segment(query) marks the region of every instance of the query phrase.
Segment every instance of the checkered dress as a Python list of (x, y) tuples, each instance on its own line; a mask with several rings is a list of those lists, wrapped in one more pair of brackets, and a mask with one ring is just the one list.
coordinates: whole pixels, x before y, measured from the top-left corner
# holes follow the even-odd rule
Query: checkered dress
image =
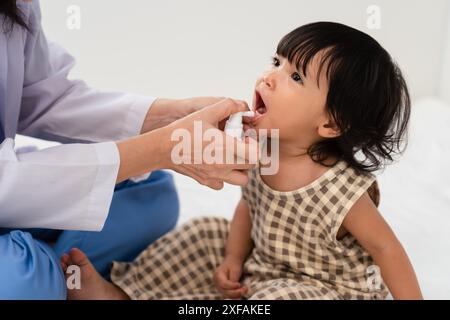
[[(255, 247), (245, 263), (241, 282), (249, 287), (244, 299), (384, 299), (388, 293), (382, 280), (373, 282), (369, 271), (373, 261), (369, 255), (349, 233), (337, 241), (337, 233), (346, 214), (366, 190), (378, 206), (379, 197), (374, 175), (357, 173), (344, 162), (340, 162), (311, 184), (292, 192), (280, 192), (272, 189), (264, 183), (257, 169), (250, 171), (250, 183), (243, 190), (243, 197), (249, 205), (252, 219), (252, 239)], [(214, 285), (213, 278), (214, 269), (223, 261), (230, 223), (224, 218), (198, 218), (169, 233), (151, 245), (132, 263), (114, 263), (111, 274), (111, 280), (133, 299), (219, 299), (223, 298)]]

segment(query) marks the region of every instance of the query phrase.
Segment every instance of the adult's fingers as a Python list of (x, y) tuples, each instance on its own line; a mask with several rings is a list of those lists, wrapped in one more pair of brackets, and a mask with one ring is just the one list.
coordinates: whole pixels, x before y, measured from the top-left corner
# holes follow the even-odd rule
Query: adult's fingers
[(209, 180), (206, 185), (212, 189), (216, 190), (220, 190), (223, 189), (224, 186), (224, 182), (219, 180)]
[(249, 124), (249, 125), (253, 123), (253, 121), (254, 117), (243, 116), (243, 123), (245, 124)]
[(195, 180), (200, 184), (208, 187), (215, 190), (219, 190), (223, 189), (224, 185), (224, 183), (222, 180), (216, 179), (206, 179), (201, 177), (195, 173), (194, 172), (190, 172), (192, 173), (189, 173), (189, 176)]
[(257, 141), (251, 138), (247, 137), (243, 141), (236, 139), (235, 144), (236, 142), (236, 152), (235, 154), (238, 159), (240, 159), (246, 163), (256, 164), (258, 162), (259, 158), (259, 146)]
[[(248, 170), (254, 168), (256, 164), (245, 163), (241, 164), (238, 163), (234, 164), (227, 165), (228, 169), (235, 170)], [(236, 159), (235, 159), (236, 161), (238, 160)]]
[[(252, 168), (258, 163), (259, 157), (259, 146), (258, 141), (250, 137), (246, 136), (243, 141), (234, 137), (227, 135), (224, 132), (222, 136), (223, 137), (226, 163), (229, 159), (233, 159), (233, 164), (250, 164)], [(236, 170), (237, 168), (232, 167)], [(231, 164), (230, 162), (226, 164)]]
[(217, 103), (227, 98), (224, 97), (197, 97), (193, 98), (186, 99), (187, 103), (188, 101), (188, 105), (191, 105), (193, 110), (196, 111), (200, 110), (208, 106), (210, 106)]
[(236, 170), (232, 170), (225, 178), (224, 176), (224, 181), (230, 184), (240, 186), (246, 186), (248, 182), (248, 177), (246, 173)]
[(247, 103), (243, 101), (230, 99), (225, 99), (217, 103), (202, 110), (201, 112), (204, 113), (204, 120), (205, 120), (212, 124), (216, 124), (223, 120), (227, 118), (231, 115), (238, 112), (248, 111), (249, 109)]

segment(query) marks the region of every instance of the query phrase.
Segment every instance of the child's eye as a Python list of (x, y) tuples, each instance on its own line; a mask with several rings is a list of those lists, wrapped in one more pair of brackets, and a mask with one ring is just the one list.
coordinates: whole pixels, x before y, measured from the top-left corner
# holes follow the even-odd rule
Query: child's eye
[(301, 76), (296, 72), (294, 72), (291, 76), (291, 77), (294, 81), (299, 83), (302, 84), (303, 82)]
[(276, 67), (279, 67), (280, 65), (280, 61), (277, 57), (273, 57), (272, 60), (272, 65)]

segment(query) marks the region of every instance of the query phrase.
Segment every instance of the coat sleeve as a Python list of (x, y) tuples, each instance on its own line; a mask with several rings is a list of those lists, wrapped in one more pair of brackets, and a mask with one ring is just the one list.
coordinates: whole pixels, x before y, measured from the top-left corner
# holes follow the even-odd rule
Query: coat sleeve
[(98, 231), (102, 229), (109, 211), (119, 168), (120, 160), (116, 144), (112, 142), (89, 144), (72, 144), (62, 145), (40, 151), (24, 153), (15, 153), (14, 148), (14, 140), (8, 137), (0, 146), (0, 209), (0, 226), (4, 228), (43, 228), (67, 230), (75, 230)]
[(27, 33), (25, 47), (25, 67), (24, 82), (18, 130), (20, 134), (63, 143), (84, 142), (99, 142), (116, 141), (139, 134), (146, 115), (155, 98), (151, 97), (115, 92), (102, 92), (91, 88), (82, 81), (68, 79), (68, 75), (75, 63), (75, 59), (57, 44), (48, 42), (41, 27), (39, 1), (33, 1), (33, 8), (29, 16), (29, 21), (32, 31)]

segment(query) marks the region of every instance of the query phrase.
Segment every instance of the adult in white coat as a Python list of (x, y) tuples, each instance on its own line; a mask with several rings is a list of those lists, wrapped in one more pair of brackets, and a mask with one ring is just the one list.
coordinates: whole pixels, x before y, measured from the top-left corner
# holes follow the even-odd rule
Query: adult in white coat
[[(159, 169), (171, 169), (190, 176), (203, 184), (219, 190), (227, 182), (243, 186), (248, 180), (242, 170), (249, 169), (250, 165), (174, 165), (170, 158), (172, 144), (170, 136), (174, 129), (183, 128), (193, 133), (194, 121), (202, 121), (204, 130), (219, 127), (219, 123), (233, 113), (248, 109), (245, 103), (228, 99), (202, 98), (182, 100), (168, 100), (118, 93), (99, 92), (88, 87), (81, 81), (68, 81), (67, 76), (75, 60), (57, 45), (48, 42), (41, 28), (39, 4), (37, 0), (1, 0), (0, 8), (0, 228), (0, 298), (33, 299), (65, 299), (66, 287), (58, 257), (74, 246), (84, 250), (101, 273), (107, 276), (110, 262), (114, 260), (131, 260), (150, 243), (175, 226), (178, 216), (178, 200), (171, 175)], [(14, 143), (15, 133), (61, 142), (62, 145), (36, 152), (16, 153)], [(136, 183), (126, 179), (152, 171), (149, 179)], [(224, 152), (233, 152), (222, 147)]]

